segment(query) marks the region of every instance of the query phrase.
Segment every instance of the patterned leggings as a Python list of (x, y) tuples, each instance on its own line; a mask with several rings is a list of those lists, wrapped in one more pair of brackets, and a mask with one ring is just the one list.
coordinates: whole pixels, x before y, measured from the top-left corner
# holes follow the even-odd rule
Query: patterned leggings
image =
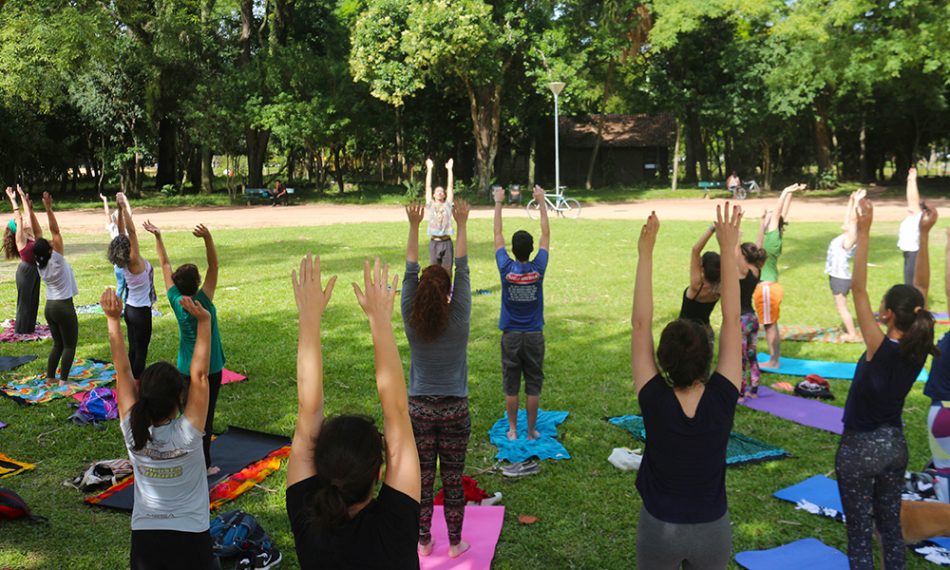
[(750, 392), (754, 394), (757, 392), (760, 380), (760, 371), (757, 359), (757, 338), (759, 327), (759, 322), (755, 312), (741, 313), (740, 320), (742, 339), (742, 385), (740, 393), (744, 395), (751, 384)]
[(904, 473), (908, 463), (908, 452), (902, 429), (890, 426), (882, 426), (871, 432), (844, 431), (836, 456), (836, 473), (847, 526), (849, 563), (852, 570), (874, 569), (874, 558), (872, 544), (875, 525), (880, 535), (883, 553), (884, 567), (890, 570), (900, 570), (906, 566), (905, 551), (900, 522), (901, 496), (904, 480)]
[(465, 499), (462, 480), (471, 428), (468, 399), (464, 397), (419, 396), (409, 398), (409, 411), (419, 456), (421, 472), (421, 510), (419, 526), (419, 542), (424, 545), (431, 542), (431, 523), (433, 512), (434, 486), (437, 458), (444, 492), (444, 510), (450, 545), (460, 544), (464, 515)]

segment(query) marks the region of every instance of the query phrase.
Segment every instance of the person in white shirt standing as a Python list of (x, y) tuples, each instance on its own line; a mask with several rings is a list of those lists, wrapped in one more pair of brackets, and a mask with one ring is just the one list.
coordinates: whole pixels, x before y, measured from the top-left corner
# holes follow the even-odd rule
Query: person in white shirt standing
[(917, 173), (916, 168), (909, 168), (906, 185), (906, 197), (908, 214), (900, 224), (899, 231), (898, 248), (902, 251), (904, 260), (903, 272), (905, 285), (913, 285), (913, 281), (917, 254), (919, 249), (919, 225), (922, 211), (920, 204), (920, 198), (917, 183)]
[(854, 342), (859, 340), (848, 304), (848, 295), (850, 293), (852, 273), (848, 263), (854, 256), (856, 247), (857, 231), (855, 211), (856, 205), (867, 193), (863, 188), (850, 195), (844, 224), (841, 228), (845, 231), (833, 239), (828, 246), (826, 261), (825, 272), (829, 277), (829, 282), (837, 310), (847, 333), (841, 339), (846, 342)]
[(432, 159), (427, 159), (426, 190), (426, 206), (428, 221), (427, 232), (430, 238), (429, 251), (429, 265), (442, 265), (451, 276), (454, 258), (452, 238), (453, 231), (452, 222), (452, 215), (454, 196), (454, 188), (453, 159), (449, 159), (445, 166), (447, 170), (447, 183), (446, 188), (439, 186), (432, 190), (432, 173), (434, 165)]

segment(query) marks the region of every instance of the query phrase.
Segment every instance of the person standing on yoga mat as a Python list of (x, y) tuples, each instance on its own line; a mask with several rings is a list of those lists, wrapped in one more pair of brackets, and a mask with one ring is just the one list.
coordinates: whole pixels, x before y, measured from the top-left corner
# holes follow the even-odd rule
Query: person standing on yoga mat
[(14, 213), (14, 218), (10, 220), (4, 232), (3, 244), (5, 257), (9, 260), (19, 258), (20, 262), (17, 268), (15, 280), (17, 289), (17, 298), (14, 333), (19, 334), (31, 334), (35, 331), (40, 297), (40, 277), (33, 253), (35, 239), (42, 237), (42, 231), (33, 211), (31, 202), (18, 185), (23, 214), (17, 204), (16, 195), (11, 187), (6, 187), (6, 193)]
[(138, 379), (133, 375), (131, 364), (124, 345), (120, 322), (122, 303), (110, 287), (100, 297), (100, 304), (107, 318), (109, 344), (116, 373), (116, 398), (122, 434), (134, 472), (134, 505), (132, 509), (130, 563), (131, 570), (187, 569), (206, 570), (213, 567), (212, 541), (209, 531), (209, 488), (201, 450), (202, 430), (208, 411), (209, 387), (208, 375), (211, 340), (211, 315), (202, 305), (187, 297), (181, 297), (177, 302), (196, 322), (196, 338), (189, 372), (190, 382), (170, 363), (160, 362), (149, 365)]
[(117, 235), (110, 243), (107, 256), (110, 262), (122, 270), (122, 282), (126, 289), (124, 313), (129, 345), (129, 359), (131, 363), (133, 377), (140, 378), (145, 368), (148, 350), (152, 334), (152, 307), (157, 299), (154, 284), (154, 272), (151, 264), (141, 256), (136, 231), (131, 214), (131, 209), (124, 194), (120, 192), (117, 196)]
[(426, 159), (426, 208), (428, 215), (428, 223), (427, 232), (430, 238), (429, 247), (429, 261), (430, 265), (438, 264), (443, 266), (451, 276), (454, 256), (452, 237), (452, 214), (454, 198), (454, 175), (453, 171), (454, 159), (449, 159), (445, 166), (447, 170), (447, 188), (439, 186), (432, 190), (432, 177), (434, 164), (431, 159)]
[[(884, 296), (876, 320), (867, 289), (867, 266), (873, 211), (871, 202), (864, 197), (857, 205), (857, 250), (855, 258), (852, 286), (855, 307), (866, 350), (859, 358), (847, 398), (843, 416), (844, 430), (835, 459), (836, 474), (847, 526), (849, 563), (852, 569), (870, 569), (874, 568), (873, 537), (875, 528), (879, 532), (885, 569), (903, 568), (905, 564), (905, 548), (900, 524), (901, 496), (908, 459), (908, 451), (902, 428), (902, 412), (906, 395), (911, 389), (929, 354), (934, 353), (934, 318), (925, 306), (924, 296), (914, 287), (902, 284), (892, 286)], [(881, 331), (879, 322), (886, 326), (886, 333)]]
[(841, 338), (846, 342), (853, 342), (859, 339), (848, 304), (848, 297), (851, 287), (852, 272), (849, 266), (849, 261), (854, 255), (856, 247), (857, 233), (855, 211), (858, 201), (866, 195), (866, 190), (860, 189), (850, 195), (844, 224), (841, 228), (845, 231), (833, 239), (827, 248), (825, 272), (829, 277), (829, 282), (835, 305), (847, 333)]
[(183, 309), (179, 301), (183, 297), (189, 297), (204, 307), (211, 314), (211, 337), (208, 412), (204, 426), (203, 449), (209, 476), (217, 473), (221, 470), (211, 462), (210, 447), (217, 398), (221, 384), (223, 367), (226, 361), (220, 336), (216, 308), (213, 302), (218, 279), (218, 260), (215, 245), (210, 231), (201, 223), (191, 233), (204, 241), (208, 266), (203, 284), (197, 266), (190, 263), (182, 265), (173, 271), (163, 241), (160, 229), (147, 220), (143, 227), (155, 236), (157, 254), (161, 266), (169, 302), (178, 322), (180, 338), (177, 360), (178, 371), (186, 375), (190, 367), (196, 339), (197, 320), (189, 313)]
[(632, 313), (631, 362), (634, 385), (646, 432), (646, 449), (635, 484), (642, 500), (637, 531), (637, 567), (645, 570), (686, 568), (725, 569), (731, 560), (731, 532), (725, 484), (726, 453), (739, 393), (742, 363), (742, 344), (740, 326), (740, 289), (737, 266), (737, 248), (742, 211), (726, 202), (724, 209), (717, 205), (715, 231), (720, 248), (721, 296), (722, 320), (717, 368), (710, 376), (712, 354), (704, 327), (690, 319), (676, 319), (665, 326), (654, 357), (653, 324), (653, 252), (660, 224), (653, 212), (640, 232)]
[[(286, 507), (301, 569), (340, 568), (419, 569), (417, 547), (420, 510), (420, 466), (410, 419), (403, 369), (391, 324), (397, 278), (389, 279), (388, 265), (381, 268), (379, 257), (371, 269), (368, 261), (364, 263), (364, 289), (352, 283), (359, 304), (368, 317), (374, 348), (377, 387), (383, 418), (382, 437), (372, 418), (356, 415), (341, 415), (325, 420), (321, 321), (336, 281), (335, 275), (322, 287), (320, 257), (314, 259), (308, 254), (301, 262), (299, 271), (291, 274), (299, 318), (297, 365), (298, 411), (287, 471)], [(374, 500), (374, 490), (381, 477), (385, 454), (385, 478)]]
[(759, 273), (768, 254), (751, 241), (742, 244), (739, 250), (740, 254), (736, 256), (738, 272), (740, 279), (740, 320), (742, 347), (741, 387), (738, 401), (742, 402), (746, 394), (756, 397), (760, 380), (760, 369), (757, 358), (757, 346), (759, 323), (753, 304), (753, 295), (759, 282)]
[(902, 252), (904, 263), (903, 268), (904, 284), (913, 286), (916, 261), (919, 249), (919, 226), (922, 212), (917, 180), (917, 168), (910, 168), (907, 175), (905, 193), (908, 214), (902, 221), (899, 227), (898, 247)]
[[(520, 385), (523, 375), (525, 383), (527, 426), (526, 438), (532, 440), (540, 437), (539, 432), (535, 429), (544, 377), (543, 368), (545, 346), (543, 332), (544, 321), (543, 282), (549, 257), (550, 231), (547, 208), (540, 208), (541, 234), (538, 253), (530, 260), (534, 248), (532, 235), (523, 229), (515, 232), (512, 238), (512, 251), (516, 259), (511, 259), (506, 251), (502, 223), (502, 206), (504, 199), (504, 190), (500, 187), (494, 191), (494, 238), (496, 262), (500, 273), (502, 286), (499, 328), (502, 332), (501, 351), (503, 386), (506, 397), (506, 408), (509, 425), (508, 440), (516, 440)], [(536, 185), (532, 194), (537, 203), (544, 203), (544, 190)]]
[(794, 192), (805, 189), (807, 185), (796, 183), (783, 189), (773, 210), (764, 212), (758, 240), (756, 245), (766, 251), (767, 257), (761, 269), (760, 280), (754, 292), (754, 300), (756, 311), (760, 324), (764, 326), (770, 360), (766, 363), (765, 368), (778, 368), (780, 364), (780, 335), (778, 327), (783, 290), (778, 281), (779, 275), (778, 260), (782, 253), (783, 245), (784, 229), (787, 224), (789, 210)]
[(46, 287), (46, 302), (44, 314), (53, 339), (53, 348), (48, 358), (47, 367), (47, 379), (52, 380), (56, 378), (56, 367), (60, 365), (60, 385), (64, 385), (68, 378), (73, 363), (78, 342), (78, 322), (73, 299), (79, 293), (72, 267), (64, 257), (64, 248), (62, 236), (53, 209), (53, 200), (48, 192), (44, 192), (43, 198), (52, 240), (37, 238), (33, 245), (33, 254), (40, 275)]
[(461, 538), (466, 500), (462, 482), (471, 427), (468, 398), (468, 371), (467, 350), (472, 302), (467, 250), (467, 222), (470, 206), (461, 199), (455, 205), (453, 213), (457, 228), (457, 243), (454, 282), (441, 264), (431, 264), (420, 274), (418, 232), (424, 213), (422, 205), (412, 204), (406, 208), (409, 224), (405, 271), (401, 296), (401, 313), (411, 352), (409, 391), (409, 411), (420, 461), (422, 492), (418, 544), (419, 555), (427, 556), (432, 553), (433, 543), (430, 531), (433, 513), (434, 484), (437, 465), (440, 473), (444, 492), (444, 512), (449, 538), (449, 557), (456, 558), (470, 547)]
[(711, 224), (703, 233), (691, 250), (690, 265), (690, 283), (683, 295), (679, 317), (681, 319), (691, 319), (703, 325), (706, 329), (711, 349), (714, 344), (714, 333), (710, 323), (710, 316), (720, 296), (719, 288), (720, 282), (720, 257), (718, 253), (710, 251), (703, 253), (703, 249), (715, 231), (715, 225)]

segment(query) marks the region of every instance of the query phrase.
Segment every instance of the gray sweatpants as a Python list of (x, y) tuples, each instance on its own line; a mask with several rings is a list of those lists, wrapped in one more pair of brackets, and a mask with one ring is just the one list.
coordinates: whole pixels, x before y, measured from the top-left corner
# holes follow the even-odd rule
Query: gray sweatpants
[(444, 240), (430, 239), (429, 250), (430, 265), (441, 265), (446, 269), (451, 279), (452, 276), (452, 270), (454, 259), (454, 249), (452, 239), (446, 239)]
[(641, 570), (677, 570), (681, 567), (686, 570), (696, 569), (711, 570), (726, 568), (731, 558), (732, 545), (730, 520), (728, 512), (719, 519), (713, 522), (696, 524), (678, 524), (662, 522), (651, 515), (641, 506), (637, 531), (637, 568)]

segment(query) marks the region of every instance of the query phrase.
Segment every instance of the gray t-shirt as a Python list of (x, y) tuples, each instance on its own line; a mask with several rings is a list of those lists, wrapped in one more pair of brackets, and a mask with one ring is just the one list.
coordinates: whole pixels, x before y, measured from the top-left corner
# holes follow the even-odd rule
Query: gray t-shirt
[(438, 338), (432, 341), (424, 341), (417, 336), (409, 324), (409, 320), (413, 299), (418, 287), (420, 267), (417, 262), (407, 262), (401, 293), (401, 309), (405, 331), (410, 344), (411, 354), (409, 396), (445, 396), (468, 397), (467, 343), (469, 338), (472, 301), (468, 259), (466, 255), (455, 259), (455, 275), (448, 326)]
[(185, 532), (203, 532), (209, 529), (209, 490), (202, 446), (203, 432), (195, 428), (183, 415), (167, 424), (150, 428), (152, 438), (141, 450), (133, 451), (133, 438), (128, 415), (120, 424), (134, 472), (134, 501), (131, 530), (173, 530)]

